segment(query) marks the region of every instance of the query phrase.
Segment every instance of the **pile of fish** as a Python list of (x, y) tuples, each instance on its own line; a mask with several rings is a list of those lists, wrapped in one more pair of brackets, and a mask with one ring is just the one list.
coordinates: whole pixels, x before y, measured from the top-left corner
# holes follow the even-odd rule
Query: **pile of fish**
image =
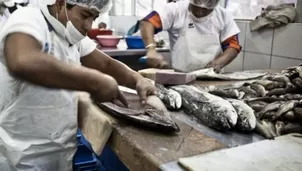
[[(207, 88), (198, 87), (193, 85), (183, 85), (170, 87), (166, 88), (157, 84), (157, 89), (160, 90), (159, 97), (169, 109), (177, 110), (183, 108), (186, 113), (194, 116), (203, 124), (216, 130), (225, 131), (233, 129), (244, 131), (250, 131), (254, 130), (263, 136), (269, 139), (282, 135), (290, 133), (302, 133), (302, 66), (296, 66), (284, 70), (280, 73), (276, 74), (271, 74), (254, 81), (249, 81), (238, 87), (222, 88), (217, 87)], [(170, 94), (169, 96), (163, 94)], [(181, 97), (181, 103), (179, 102)]]
[[(159, 97), (163, 100), (166, 105), (172, 107), (175, 101), (179, 101), (179, 99), (171, 98), (168, 100), (160, 95), (164, 92), (169, 92), (172, 90), (173, 94), (180, 94), (181, 100), (181, 106), (185, 113), (193, 116), (199, 120), (203, 124), (211, 128), (221, 131), (228, 131), (234, 129), (234, 128), (243, 131), (251, 131), (255, 128), (256, 124), (256, 118), (251, 108), (243, 102), (239, 100), (233, 99), (224, 99), (220, 97), (213, 95), (198, 87), (190, 85), (182, 85), (169, 87), (169, 90), (161, 86), (157, 85), (157, 88), (160, 89)], [(176, 110), (179, 109), (178, 107), (172, 109)], [(178, 97), (177, 95), (173, 97)]]

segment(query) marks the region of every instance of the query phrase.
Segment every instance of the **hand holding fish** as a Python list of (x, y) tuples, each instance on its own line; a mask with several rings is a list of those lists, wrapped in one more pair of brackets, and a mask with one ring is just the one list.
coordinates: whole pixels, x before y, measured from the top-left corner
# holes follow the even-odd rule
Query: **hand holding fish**
[(216, 73), (220, 73), (221, 70), (223, 65), (217, 60), (212, 60), (214, 61), (209, 62), (206, 67), (207, 68), (214, 68), (214, 70)]
[(155, 87), (151, 82), (144, 78), (143, 78), (139, 80), (136, 85), (136, 90), (140, 98), (142, 104), (145, 104), (148, 96), (155, 95), (156, 93), (156, 89)]
[(129, 105), (125, 97), (121, 91), (119, 90), (117, 81), (112, 77), (108, 75), (106, 75), (99, 81), (100, 83), (95, 87), (97, 87), (94, 91), (90, 92), (91, 96), (96, 102), (101, 102), (99, 103), (106, 102), (110, 102), (117, 103), (117, 101), (121, 102), (125, 107), (128, 107)]

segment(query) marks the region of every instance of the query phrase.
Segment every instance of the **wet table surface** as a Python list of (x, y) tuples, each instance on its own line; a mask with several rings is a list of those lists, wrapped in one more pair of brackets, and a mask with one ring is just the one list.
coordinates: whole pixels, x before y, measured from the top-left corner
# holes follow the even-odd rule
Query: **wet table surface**
[[(182, 170), (176, 161), (180, 158), (198, 155), (220, 149), (238, 146), (263, 140), (263, 137), (255, 134), (247, 134), (233, 133), (223, 134), (214, 130), (197, 123), (197, 121), (182, 112), (175, 113), (171, 113), (182, 131), (173, 135), (167, 135), (133, 126), (129, 124), (118, 121), (114, 124), (114, 130), (111, 137), (108, 142), (109, 145), (118, 156), (123, 163), (131, 170), (136, 171), (146, 171), (171, 170), (175, 171)], [(224, 85), (234, 83), (233, 81), (207, 81), (199, 82), (201, 81), (194, 83), (201, 85)]]

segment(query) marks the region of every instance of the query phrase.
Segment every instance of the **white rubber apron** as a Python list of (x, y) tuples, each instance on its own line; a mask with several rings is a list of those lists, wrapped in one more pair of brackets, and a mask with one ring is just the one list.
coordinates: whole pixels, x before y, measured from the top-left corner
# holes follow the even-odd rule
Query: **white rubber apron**
[[(72, 160), (77, 148), (76, 134), (77, 130), (77, 100), (76, 95), (73, 91), (50, 89), (34, 85), (27, 82), (21, 81), (10, 76), (7, 72), (3, 60), (0, 67), (0, 82), (9, 84), (2, 86), (4, 90), (0, 91), (0, 123), (0, 154), (0, 171), (6, 171), (1, 169), (9, 167), (11, 171), (17, 170), (28, 171), (72, 171)], [(55, 32), (51, 30), (50, 35), (49, 45), (45, 46), (44, 51), (55, 56), (61, 61), (67, 63), (80, 63), (80, 55), (76, 46), (69, 46), (66, 40)], [(50, 16), (46, 7), (43, 12), (48, 19)]]
[[(181, 32), (179, 37), (175, 43), (172, 52), (172, 66), (175, 70), (183, 72), (190, 72), (201, 69), (205, 68), (208, 63), (210, 62), (222, 53), (220, 38), (219, 34), (207, 33), (202, 33), (198, 31), (196, 27), (189, 14), (187, 14), (185, 24)], [(208, 27), (205, 24), (204, 27)]]

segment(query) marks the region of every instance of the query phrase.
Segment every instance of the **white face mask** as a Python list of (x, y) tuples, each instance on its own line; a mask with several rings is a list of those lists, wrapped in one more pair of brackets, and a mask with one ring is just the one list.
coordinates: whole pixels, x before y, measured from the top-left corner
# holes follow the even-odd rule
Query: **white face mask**
[(72, 45), (74, 45), (86, 37), (80, 33), (75, 27), (69, 19), (67, 12), (67, 9), (65, 5), (65, 11), (68, 22), (66, 23), (65, 36), (66, 40)]

